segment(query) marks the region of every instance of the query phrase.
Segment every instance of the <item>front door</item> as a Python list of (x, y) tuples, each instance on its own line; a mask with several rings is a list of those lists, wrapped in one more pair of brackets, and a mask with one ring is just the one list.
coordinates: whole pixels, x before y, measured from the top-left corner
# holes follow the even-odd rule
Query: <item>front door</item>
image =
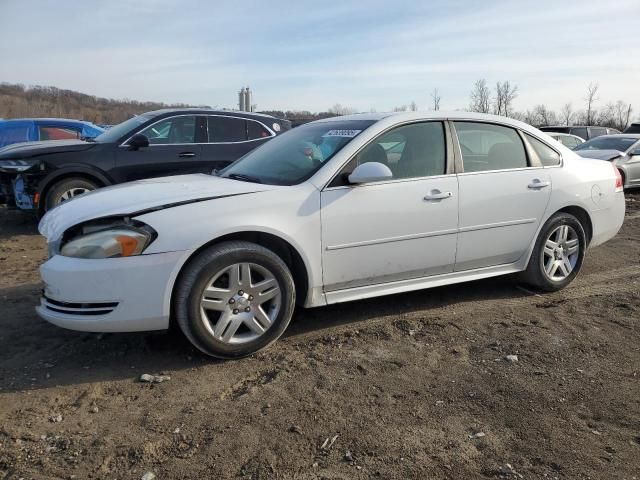
[(476, 122), (454, 122), (463, 162), (464, 171), (458, 175), (460, 196), (459, 205), (459, 228), (456, 271), (508, 264), (515, 262), (526, 252), (537, 231), (549, 200), (551, 189), (551, 179), (547, 170), (541, 165), (534, 165), (525, 148), (522, 137), (516, 130), (505, 126)]
[(149, 147), (132, 150), (125, 146), (117, 147), (116, 167), (112, 174), (118, 182), (123, 182), (153, 177), (193, 173), (204, 173), (206, 169), (202, 164), (201, 159), (202, 148), (198, 140), (204, 129), (201, 118), (193, 115), (181, 115), (163, 119), (137, 133), (145, 135), (149, 141)]
[[(422, 122), (397, 127), (375, 139), (356, 156), (321, 194), (323, 278), (326, 292), (452, 272), (455, 260), (458, 214), (458, 182), (449, 165), (444, 126), (442, 122)], [(386, 164), (393, 173), (393, 180), (357, 185), (340, 185), (344, 177), (358, 165), (372, 161)]]

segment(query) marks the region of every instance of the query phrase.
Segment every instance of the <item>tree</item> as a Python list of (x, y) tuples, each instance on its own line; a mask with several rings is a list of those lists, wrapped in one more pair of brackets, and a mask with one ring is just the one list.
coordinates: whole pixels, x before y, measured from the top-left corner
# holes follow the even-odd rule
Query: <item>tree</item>
[(415, 101), (411, 101), (410, 105), (409, 107), (410, 111), (414, 112), (418, 110), (418, 109), (417, 105)]
[(574, 116), (574, 114), (571, 103), (567, 103), (565, 104), (564, 104), (561, 110), (561, 118), (563, 123), (568, 126), (571, 125), (571, 122)]
[(485, 113), (489, 113), (491, 100), (490, 95), (490, 91), (484, 78), (476, 81), (470, 95), (470, 103), (469, 110), (473, 112)]
[(509, 116), (513, 101), (517, 96), (518, 88), (516, 85), (512, 86), (509, 81), (499, 82), (496, 83), (496, 88), (494, 104), (494, 113), (497, 115)]
[(536, 119), (536, 124), (542, 126), (548, 126), (557, 123), (555, 111), (550, 110), (543, 104), (539, 104), (534, 108), (534, 112)]
[(408, 110), (408, 106), (407, 105), (403, 105), (398, 107), (399, 106), (394, 107), (394, 112), (405, 112)]
[(597, 95), (599, 87), (598, 83), (593, 82), (588, 85), (587, 90), (587, 95), (585, 99), (587, 103), (586, 116), (586, 125), (592, 125), (595, 120), (596, 114), (593, 108), (594, 103), (599, 99)]
[(329, 108), (328, 112), (337, 116), (347, 115), (351, 114), (356, 113), (356, 109), (355, 109), (351, 107), (343, 106), (342, 105), (338, 103)]
[(431, 97), (433, 101), (433, 110), (437, 111), (440, 110), (440, 105), (441, 97), (437, 88), (434, 88), (431, 94)]

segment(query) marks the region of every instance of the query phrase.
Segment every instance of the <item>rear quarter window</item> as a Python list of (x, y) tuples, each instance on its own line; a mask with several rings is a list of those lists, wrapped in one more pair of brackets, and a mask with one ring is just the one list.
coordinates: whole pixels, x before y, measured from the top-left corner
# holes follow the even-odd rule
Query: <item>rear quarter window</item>
[(247, 127), (248, 139), (251, 140), (266, 138), (272, 136), (270, 132), (260, 123), (252, 120), (247, 120)]
[(560, 155), (554, 150), (539, 140), (530, 135), (525, 133), (527, 140), (537, 155), (541, 162), (545, 166), (554, 166), (560, 164)]

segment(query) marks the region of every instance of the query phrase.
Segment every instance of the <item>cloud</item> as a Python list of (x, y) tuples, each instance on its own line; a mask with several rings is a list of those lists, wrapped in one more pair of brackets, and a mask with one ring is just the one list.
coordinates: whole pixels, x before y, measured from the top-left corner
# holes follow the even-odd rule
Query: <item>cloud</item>
[(0, 56), (3, 60), (0, 81), (54, 85), (104, 96), (234, 107), (238, 88), (249, 83), (260, 108), (323, 110), (337, 102), (364, 110), (385, 110), (415, 100), (424, 109), (429, 102), (429, 91), (438, 86), (444, 108), (466, 108), (469, 90), (476, 79), (509, 80), (521, 87), (515, 108), (525, 109), (542, 102), (556, 109), (568, 100), (580, 105), (585, 87), (590, 81), (600, 81), (603, 99), (624, 99), (640, 106), (640, 68), (630, 32), (640, 30), (640, 4), (635, 0), (610, 0), (605, 9), (599, 1), (551, 2), (497, 1), (488, 5), (470, 0), (425, 2), (372, 0), (366, 3), (354, 0), (320, 4), (308, 1), (290, 2), (163, 0), (101, 2), (88, 10), (70, 2), (4, 0), (0, 5)]

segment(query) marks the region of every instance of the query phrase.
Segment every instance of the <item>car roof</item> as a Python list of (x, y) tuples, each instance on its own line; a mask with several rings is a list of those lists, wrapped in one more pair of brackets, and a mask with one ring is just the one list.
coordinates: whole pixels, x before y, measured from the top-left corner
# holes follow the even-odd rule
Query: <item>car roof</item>
[(232, 110), (217, 110), (206, 107), (189, 107), (185, 108), (170, 108), (162, 109), (146, 112), (140, 115), (155, 116), (175, 114), (198, 114), (221, 115), (231, 115), (246, 118), (261, 118), (280, 119), (271, 115), (261, 113)]
[(54, 118), (16, 118), (14, 119), (0, 119), (0, 122), (44, 122), (57, 123), (55, 122), (62, 123), (80, 123), (88, 125), (97, 126), (91, 122), (87, 121), (74, 119)]
[(518, 120), (502, 116), (472, 112), (460, 111), (427, 111), (419, 112), (396, 112), (374, 113), (367, 113), (347, 115), (317, 120), (311, 123), (333, 122), (355, 120), (362, 120), (379, 121), (385, 119), (392, 119), (397, 122), (417, 120), (446, 120), (446, 119), (463, 121), (466, 120), (475, 121), (493, 122), (511, 126), (524, 130), (531, 131), (537, 131), (534, 127)]
[(592, 140), (600, 138), (634, 138), (640, 140), (640, 134), (636, 134), (630, 133), (626, 134), (623, 133), (619, 134), (614, 134), (606, 135), (595, 137)]

